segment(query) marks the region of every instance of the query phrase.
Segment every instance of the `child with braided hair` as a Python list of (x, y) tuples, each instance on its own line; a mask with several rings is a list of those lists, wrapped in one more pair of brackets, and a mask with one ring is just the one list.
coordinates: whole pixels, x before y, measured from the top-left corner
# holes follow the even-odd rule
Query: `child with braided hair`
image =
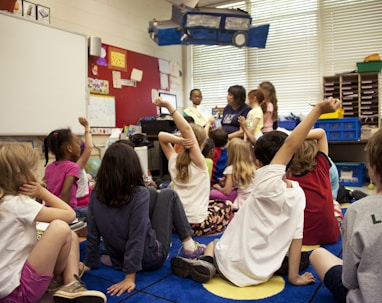
[[(78, 186), (78, 181), (80, 177), (80, 167), (78, 163), (81, 151), (79, 138), (76, 134), (72, 132), (70, 128), (65, 129), (59, 129), (52, 131), (44, 140), (46, 165), (44, 178), (48, 190), (70, 205), (76, 212), (76, 217), (87, 217), (87, 207), (81, 208), (77, 207), (77, 199), (76, 195)], [(55, 159), (52, 163), (48, 164), (49, 158), (49, 151), (55, 155)], [(79, 121), (82, 121), (80, 116)]]

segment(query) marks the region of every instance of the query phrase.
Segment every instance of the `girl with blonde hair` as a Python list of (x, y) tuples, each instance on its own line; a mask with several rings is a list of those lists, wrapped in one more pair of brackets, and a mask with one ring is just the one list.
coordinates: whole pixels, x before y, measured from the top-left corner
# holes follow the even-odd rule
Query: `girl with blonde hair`
[[(157, 106), (166, 107), (169, 111), (181, 135), (180, 136), (165, 132), (160, 132), (158, 136), (161, 147), (168, 160), (168, 170), (174, 185), (174, 189), (178, 194), (184, 207), (186, 215), (194, 231), (194, 235), (214, 234), (223, 231), (228, 224), (231, 218), (231, 206), (224, 201), (209, 201), (210, 185), (210, 177), (205, 159), (201, 151), (207, 138), (205, 130), (200, 126), (192, 123), (188, 123), (180, 113), (167, 101), (158, 98), (154, 101)], [(177, 154), (174, 148), (174, 143), (183, 146), (183, 150)]]
[(228, 197), (235, 188), (237, 191), (237, 196), (233, 203), (233, 209), (238, 210), (242, 205), (252, 190), (252, 186), (254, 181), (254, 176), (256, 168), (252, 158), (248, 156), (251, 151), (249, 145), (244, 140), (237, 138), (230, 139), (228, 146), (228, 159), (227, 166), (224, 172), (225, 177), (221, 180), (220, 184), (214, 184), (210, 194), (210, 198), (221, 198), (221, 194), (222, 194)]
[[(25, 303), (39, 302), (48, 289), (53, 290), (53, 285), (59, 288), (53, 295), (55, 302), (85, 302), (106, 303), (106, 296), (98, 291), (87, 290), (79, 277), (79, 243), (78, 236), (70, 229), (69, 225), (75, 218), (75, 212), (71, 206), (41, 186), (37, 179), (37, 171), (39, 156), (30, 146), (20, 143), (2, 143), (0, 147), (0, 229), (2, 240), (0, 244), (0, 273), (2, 280), (0, 287), (0, 302), (20, 302), (21, 297)], [(45, 222), (50, 224), (37, 242), (36, 222)], [(49, 207), (43, 205), (35, 200), (37, 198), (44, 201)]]

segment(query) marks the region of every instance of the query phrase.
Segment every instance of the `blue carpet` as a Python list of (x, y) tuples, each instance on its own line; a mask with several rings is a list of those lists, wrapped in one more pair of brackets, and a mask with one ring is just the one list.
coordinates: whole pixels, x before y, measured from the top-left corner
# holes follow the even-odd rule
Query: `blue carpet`
[[(322, 285), (318, 277), (316, 275), (316, 283), (305, 286), (293, 286), (286, 282), (285, 287), (281, 292), (273, 296), (267, 298), (255, 300), (235, 300), (223, 298), (213, 294), (204, 288), (202, 284), (195, 282), (190, 279), (183, 279), (172, 274), (170, 266), (170, 259), (177, 255), (181, 242), (174, 233), (170, 256), (161, 268), (155, 271), (138, 273), (136, 279), (136, 290), (131, 293), (126, 293), (120, 297), (112, 296), (108, 296), (108, 303), (127, 302), (132, 303), (139, 302), (162, 303), (166, 302), (181, 303), (210, 302), (208, 303), (249, 302), (265, 303), (263, 302), (284, 303), (294, 302), (298, 303), (317, 302), (335, 303), (335, 301), (325, 286)], [(115, 270), (102, 264), (99, 269), (93, 270), (84, 274), (83, 279), (89, 289), (94, 289), (106, 293), (106, 289), (113, 284), (120, 281), (124, 278), (124, 273)], [(322, 246), (339, 256), (341, 252), (341, 241), (335, 244)], [(212, 240), (219, 236), (195, 237), (198, 242), (207, 244)], [(86, 242), (81, 242), (81, 260), (84, 260)], [(310, 265), (307, 270), (315, 273)], [(285, 281), (287, 277), (283, 277)]]

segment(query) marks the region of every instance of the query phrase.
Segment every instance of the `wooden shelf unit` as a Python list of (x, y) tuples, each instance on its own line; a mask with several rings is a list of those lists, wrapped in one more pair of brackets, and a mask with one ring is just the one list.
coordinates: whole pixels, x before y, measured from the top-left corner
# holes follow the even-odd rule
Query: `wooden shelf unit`
[(372, 72), (368, 73), (356, 73), (342, 74), (331, 76), (323, 76), (323, 95), (325, 98), (330, 96), (341, 99), (344, 112), (344, 117), (347, 118), (355, 117), (360, 118), (361, 126), (380, 127), (381, 120), (380, 113), (380, 104), (381, 92), (380, 94), (381, 81), (380, 72)]

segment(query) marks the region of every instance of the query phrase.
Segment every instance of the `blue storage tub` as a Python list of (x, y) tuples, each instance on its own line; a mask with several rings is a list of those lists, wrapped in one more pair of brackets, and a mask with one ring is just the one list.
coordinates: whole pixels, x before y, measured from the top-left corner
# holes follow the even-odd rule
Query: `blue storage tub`
[(288, 130), (292, 130), (297, 126), (300, 121), (296, 120), (281, 120), (283, 121), (278, 121), (278, 125), (280, 128), (284, 128)]
[(337, 119), (321, 119), (316, 121), (314, 128), (320, 128), (325, 129), (328, 141), (356, 141), (360, 139), (361, 130), (361, 126), (359, 118), (339, 118)]
[(349, 186), (362, 187), (363, 185), (366, 181), (366, 167), (364, 163), (348, 162), (339, 162), (334, 164), (336, 165), (338, 171), (339, 177), (340, 182), (345, 186)]

